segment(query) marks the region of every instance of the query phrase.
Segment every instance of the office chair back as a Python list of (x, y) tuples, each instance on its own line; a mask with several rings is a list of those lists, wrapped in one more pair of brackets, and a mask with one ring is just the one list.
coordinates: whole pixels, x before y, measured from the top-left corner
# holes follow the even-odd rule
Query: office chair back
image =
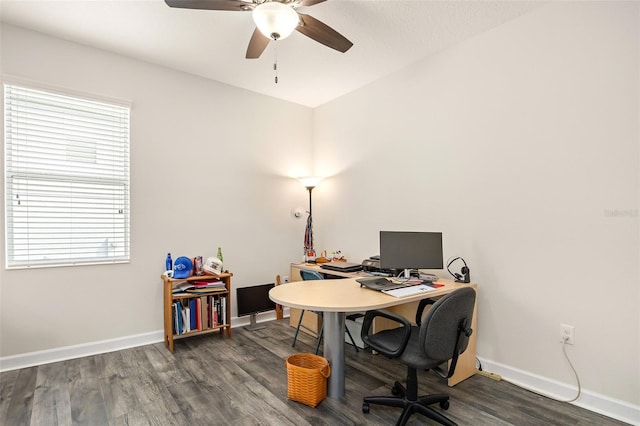
[(464, 352), (468, 345), (469, 338), (472, 334), (471, 323), (476, 297), (476, 292), (471, 287), (465, 287), (448, 294), (436, 302), (427, 313), (420, 327), (419, 340), (422, 352), (430, 359), (443, 361), (452, 359), (456, 360), (458, 355)]
[(302, 280), (322, 280), (323, 276), (319, 273), (315, 271), (304, 270), (300, 270), (300, 273)]

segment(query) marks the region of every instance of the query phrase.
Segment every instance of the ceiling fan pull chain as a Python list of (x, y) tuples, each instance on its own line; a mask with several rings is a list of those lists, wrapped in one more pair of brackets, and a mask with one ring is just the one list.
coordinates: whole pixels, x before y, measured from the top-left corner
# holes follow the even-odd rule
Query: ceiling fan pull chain
[(277, 42), (274, 41), (274, 46), (275, 56), (273, 68), (275, 73), (275, 84), (279, 83), (278, 82), (277, 62), (278, 61), (277, 50)]

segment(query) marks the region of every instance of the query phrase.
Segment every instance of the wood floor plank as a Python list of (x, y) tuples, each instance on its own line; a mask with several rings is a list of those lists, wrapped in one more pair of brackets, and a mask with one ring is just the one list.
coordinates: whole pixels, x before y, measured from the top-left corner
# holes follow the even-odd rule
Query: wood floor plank
[(77, 425), (108, 425), (109, 423), (105, 400), (102, 394), (99, 378), (77, 378), (69, 383), (69, 390), (71, 405), (72, 424)]
[(134, 376), (123, 377), (117, 376), (98, 379), (99, 384), (106, 412), (109, 419), (117, 418), (127, 413), (135, 412), (139, 404), (135, 389), (136, 382)]
[[(403, 382), (407, 369), (396, 361), (362, 350), (357, 353), (349, 344), (346, 348), (345, 383), (346, 398), (339, 399), (327, 398), (314, 408), (288, 399), (285, 361), (290, 355), (302, 352), (313, 353), (316, 341), (312, 336), (301, 335), (295, 348), (290, 347), (294, 330), (286, 319), (267, 322), (265, 329), (257, 331), (235, 328), (231, 339), (217, 333), (176, 340), (173, 354), (161, 343), (41, 366), (0, 373), (0, 424), (44, 426), (61, 425), (174, 425), (178, 426), (205, 425), (302, 425), (393, 425), (400, 414), (399, 409), (372, 405), (369, 414), (362, 414), (362, 397), (370, 395), (388, 395), (395, 380)], [(530, 392), (506, 382), (497, 382), (482, 376), (474, 376), (451, 388), (431, 371), (418, 373), (419, 394), (446, 393), (450, 395), (450, 407), (445, 414), (462, 426), (618, 426), (622, 423), (571, 404), (556, 401)], [(431, 421), (420, 415), (412, 415), (408, 425), (433, 425)]]
[(72, 423), (71, 410), (71, 403), (68, 385), (67, 366), (64, 361), (40, 366), (38, 369), (31, 421), (31, 425), (39, 425), (43, 424), (52, 425), (68, 425)]
[(20, 370), (14, 370), (6, 372), (0, 374), (0, 423), (2, 423), (1, 420), (7, 418), (7, 413), (9, 406), (15, 382), (19, 374)]
[(145, 346), (145, 355), (153, 369), (154, 374), (160, 382), (166, 386), (178, 383), (182, 383), (191, 379), (188, 372), (176, 359), (175, 355), (166, 349), (165, 343), (159, 343), (157, 344)]
[(9, 402), (6, 413), (6, 418), (14, 419), (19, 424), (30, 424), (33, 407), (33, 401), (37, 376), (37, 371), (38, 367), (28, 367), (30, 368), (21, 369), (18, 374), (13, 385)]

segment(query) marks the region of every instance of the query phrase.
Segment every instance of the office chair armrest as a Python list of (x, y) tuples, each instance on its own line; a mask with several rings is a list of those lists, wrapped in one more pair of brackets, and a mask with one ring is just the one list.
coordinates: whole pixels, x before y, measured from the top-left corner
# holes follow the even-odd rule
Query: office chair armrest
[[(362, 340), (373, 349), (388, 357), (395, 358), (403, 353), (410, 338), (412, 326), (406, 318), (385, 310), (374, 310), (372, 311), (367, 311), (364, 318), (361, 333)], [(373, 321), (377, 317), (383, 317), (399, 324), (401, 327), (394, 329), (382, 331), (371, 335), (369, 334)], [(391, 337), (388, 339), (380, 338), (385, 335)]]
[(424, 299), (420, 300), (419, 305), (416, 312), (416, 319), (415, 321), (417, 326), (420, 328), (424, 309), (427, 305), (431, 305), (435, 304), (437, 300), (430, 298), (426, 298), (428, 299)]

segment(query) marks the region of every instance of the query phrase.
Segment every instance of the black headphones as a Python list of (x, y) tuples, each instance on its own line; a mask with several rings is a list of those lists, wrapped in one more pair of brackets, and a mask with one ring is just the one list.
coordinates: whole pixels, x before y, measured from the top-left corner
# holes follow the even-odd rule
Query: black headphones
[[(447, 262), (447, 271), (454, 277), (456, 282), (466, 283), (470, 283), (470, 271), (465, 261), (462, 257), (456, 257)], [(461, 269), (461, 274), (457, 273), (453, 273), (449, 267), (457, 260), (461, 260), (464, 265)]]

